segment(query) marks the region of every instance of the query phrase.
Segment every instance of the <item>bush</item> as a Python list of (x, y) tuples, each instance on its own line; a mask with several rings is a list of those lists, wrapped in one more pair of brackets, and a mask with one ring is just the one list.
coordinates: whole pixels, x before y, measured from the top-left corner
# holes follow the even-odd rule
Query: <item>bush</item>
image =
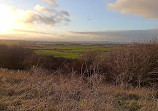
[(23, 62), (24, 61), (26, 57), (30, 56), (32, 54), (32, 50), (20, 47), (21, 46), (12, 46), (0, 45), (0, 68), (16, 69), (25, 69), (25, 65), (24, 67)]
[(99, 51), (88, 51), (84, 53), (83, 53), (79, 59), (75, 62), (73, 66), (75, 70), (76, 71), (81, 74), (85, 76), (89, 77), (94, 74), (96, 73), (100, 73), (100, 68), (98, 67), (101, 59), (101, 54), (103, 54)]
[(107, 79), (115, 81), (116, 84), (126, 83), (131, 84), (135, 86), (143, 86), (156, 84), (156, 81), (158, 77), (156, 74), (154, 78), (152, 72), (157, 72), (158, 70), (158, 44), (156, 43), (149, 43), (145, 44), (135, 43), (133, 44), (128, 46), (124, 46), (120, 47), (119, 48), (108, 53), (107, 54), (102, 62), (103, 69), (106, 74), (107, 75), (105, 75)]
[(148, 43), (134, 43), (130, 45), (125, 45), (119, 46), (114, 49), (110, 51), (105, 53), (105, 54), (93, 52), (85, 54), (81, 57), (80, 64), (85, 64), (87, 65), (86, 68), (91, 70), (92, 69), (93, 69), (93, 73), (96, 72), (96, 68), (97, 69), (97, 73), (102, 74), (104, 75), (106, 83), (107, 82), (108, 82), (116, 84), (130, 84), (134, 86), (156, 86), (157, 88), (158, 70), (158, 43), (156, 42), (150, 42)]
[(63, 72), (68, 72), (68, 69), (66, 68), (73, 67), (69, 65), (71, 65), (73, 61), (74, 61), (76, 60), (62, 58), (58, 58), (51, 56), (40, 55), (36, 54), (32, 54), (32, 55), (26, 58), (24, 62), (25, 66), (27, 69), (31, 69), (33, 66), (43, 68), (41, 69), (45, 69), (51, 71), (56, 71), (61, 69), (65, 71)]

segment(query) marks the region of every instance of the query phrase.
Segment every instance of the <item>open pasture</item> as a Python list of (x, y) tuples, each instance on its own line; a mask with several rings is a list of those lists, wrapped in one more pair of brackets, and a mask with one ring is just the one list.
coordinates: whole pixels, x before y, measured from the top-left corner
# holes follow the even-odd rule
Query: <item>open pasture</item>
[(35, 52), (39, 54), (51, 56), (57, 57), (61, 57), (71, 59), (76, 59), (83, 53), (89, 51), (99, 51), (104, 52), (108, 51), (112, 49), (112, 47), (106, 46), (48, 46), (50, 47), (46, 47), (42, 49), (36, 50)]

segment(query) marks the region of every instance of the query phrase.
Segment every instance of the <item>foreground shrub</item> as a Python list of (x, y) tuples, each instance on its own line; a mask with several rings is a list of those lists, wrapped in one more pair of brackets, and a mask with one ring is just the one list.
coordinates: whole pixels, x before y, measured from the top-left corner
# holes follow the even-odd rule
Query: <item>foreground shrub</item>
[(135, 43), (134, 44), (120, 47), (106, 54), (105, 58), (104, 59), (101, 64), (103, 67), (103, 72), (107, 73), (105, 75), (108, 80), (116, 81), (114, 82), (117, 84), (131, 84), (135, 86), (142, 86), (153, 85), (157, 85), (158, 73), (158, 44), (156, 43), (149, 43), (145, 44)]
[(81, 74), (87, 77), (89, 77), (96, 73), (100, 73), (100, 68), (99, 66), (101, 59), (102, 52), (98, 51), (88, 51), (84, 53), (83, 53), (79, 59), (75, 62), (73, 66), (75, 70), (76, 71)]
[(106, 83), (107, 82), (108, 82), (116, 84), (130, 84), (136, 86), (154, 86), (154, 87), (158, 86), (157, 79), (158, 81), (158, 43), (154, 42), (149, 42), (151, 43), (142, 43), (144, 44), (138, 43), (134, 43), (130, 45), (124, 45), (117, 47), (114, 49), (110, 51), (105, 53), (105, 54), (93, 52), (85, 54), (81, 57), (80, 66), (82, 67), (83, 64), (86, 64), (86, 69), (84, 69), (84, 71), (88, 71), (87, 70), (92, 72), (91, 75), (97, 72), (103, 75), (104, 75)]

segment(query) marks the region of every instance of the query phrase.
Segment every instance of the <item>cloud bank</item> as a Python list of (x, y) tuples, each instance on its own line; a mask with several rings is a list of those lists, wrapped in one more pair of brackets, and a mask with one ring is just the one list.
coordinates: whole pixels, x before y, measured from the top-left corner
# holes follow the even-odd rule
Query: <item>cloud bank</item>
[[(60, 34), (55, 32), (50, 33), (46, 33), (38, 31), (26, 30), (13, 30), (13, 32), (9, 34), (5, 35), (1, 35), (0, 33), (0, 38), (3, 39), (3, 37), (7, 37), (7, 39), (26, 40), (30, 40), (47, 41), (102, 41), (119, 42), (129, 42), (138, 41), (151, 40), (155, 38), (157, 38), (158, 40), (158, 29), (149, 29), (145, 30), (133, 30), (115, 31), (106, 31), (88, 32), (80, 32), (66, 31)], [(24, 38), (21, 38), (22, 37)]]
[(115, 31), (105, 31), (89, 32), (67, 32), (66, 36), (67, 35), (70, 39), (71, 37), (71, 40), (77, 40), (94, 41), (103, 41), (120, 42), (129, 42), (142, 40), (140, 41), (149, 40), (150, 40), (154, 38), (158, 38), (158, 29), (148, 29), (146, 30), (131, 30)]
[(153, 19), (158, 19), (158, 0), (117, 0), (113, 3), (109, 3), (108, 6), (110, 9), (121, 12), (123, 14), (131, 14), (139, 16), (146, 18)]

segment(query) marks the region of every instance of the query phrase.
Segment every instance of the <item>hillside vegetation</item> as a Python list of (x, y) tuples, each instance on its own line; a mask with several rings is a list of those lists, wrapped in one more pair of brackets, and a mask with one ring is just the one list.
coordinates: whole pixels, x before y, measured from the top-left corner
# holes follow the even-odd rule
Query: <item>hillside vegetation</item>
[(107, 51), (107, 49), (103, 50), (91, 50), (81, 53), (79, 59), (70, 59), (66, 58), (43, 55), (35, 53), (33, 49), (22, 48), (9, 46), (0, 46), (1, 51), (0, 62), (0, 111), (158, 111), (158, 41), (152, 41), (145, 43), (135, 43), (128, 45), (120, 45), (114, 48)]
[(125, 86), (117, 85), (117, 86), (105, 84), (103, 81), (103, 77), (96, 74), (88, 78), (81, 76), (77, 76), (72, 73), (65, 76), (60, 74), (59, 72), (55, 74), (45, 74), (42, 70), (34, 68), (31, 73), (18, 72), (3, 70), (0, 71), (0, 111), (158, 111), (158, 95), (157, 91), (151, 88), (138, 88), (130, 87), (126, 88)]

